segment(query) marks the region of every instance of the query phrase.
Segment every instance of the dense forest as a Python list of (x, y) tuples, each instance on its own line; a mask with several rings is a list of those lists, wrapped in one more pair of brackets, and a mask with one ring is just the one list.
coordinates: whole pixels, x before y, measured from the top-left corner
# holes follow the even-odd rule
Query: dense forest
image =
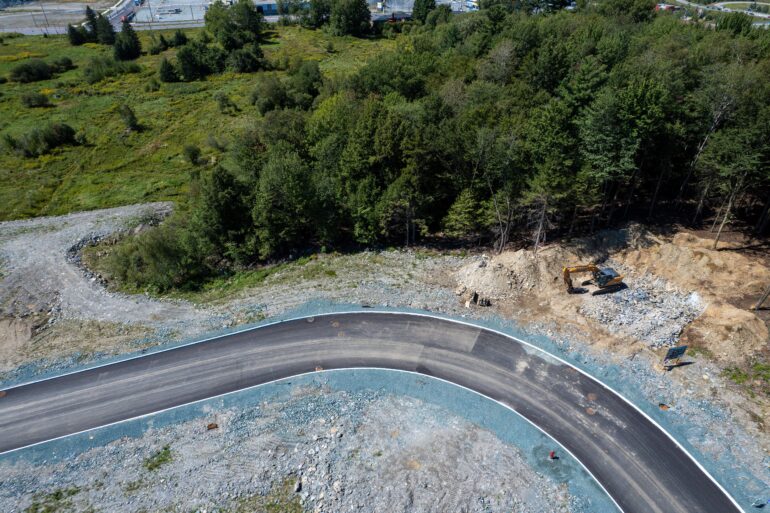
[[(750, 18), (731, 14), (715, 24), (688, 22), (669, 14), (655, 14), (653, 3), (643, 0), (604, 0), (569, 13), (500, 0), (491, 0), (477, 13), (453, 15), (444, 7), (428, 3), (422, 20), (388, 24), (363, 37), (396, 37), (397, 50), (378, 56), (346, 79), (325, 79), (314, 61), (289, 62), (286, 77), (263, 71), (256, 74), (253, 101), (259, 111), (250, 127), (235, 136), (219, 166), (195, 165), (195, 148), (190, 149), (194, 181), (189, 202), (160, 227), (123, 242), (110, 257), (115, 276), (127, 283), (159, 290), (191, 286), (210, 276), (311, 251), (380, 245), (410, 245), (430, 238), (472, 244), (491, 244), (499, 251), (515, 238), (536, 246), (553, 235), (583, 234), (630, 219), (653, 221), (674, 216), (682, 223), (738, 223), (760, 234), (768, 232), (770, 214), (770, 31), (751, 28)], [(238, 31), (237, 23), (219, 22), (208, 45), (238, 51), (227, 31)], [(239, 36), (258, 59), (258, 38)]]

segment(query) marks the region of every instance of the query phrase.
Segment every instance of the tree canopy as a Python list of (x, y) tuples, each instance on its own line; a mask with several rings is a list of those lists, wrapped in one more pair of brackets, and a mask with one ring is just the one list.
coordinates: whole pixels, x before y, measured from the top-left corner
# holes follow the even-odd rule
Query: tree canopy
[[(231, 147), (223, 168), (204, 169), (190, 200), (191, 220), (179, 220), (179, 247), (170, 253), (191, 264), (198, 277), (323, 247), (414, 243), (431, 236), (487, 242), (501, 250), (513, 237), (540, 245), (547, 232), (584, 233), (631, 219), (646, 221), (672, 215), (682, 222), (698, 222), (710, 214), (720, 226), (734, 219), (761, 232), (770, 226), (770, 40), (770, 31), (725, 29), (684, 22), (667, 13), (655, 14), (648, 2), (640, 0), (607, 0), (570, 12), (549, 12), (539, 4), (487, 2), (481, 12), (449, 16), (440, 6), (426, 13), (425, 21), (392, 25), (398, 49), (378, 53), (348, 76), (328, 79), (314, 61), (294, 62), (283, 72), (261, 72), (255, 79), (253, 118)], [(193, 40), (178, 51), (179, 72), (187, 81), (196, 75), (196, 68), (226, 66), (227, 57), (203, 42)], [(368, 29), (368, 10), (360, 0), (334, 0), (329, 22), (334, 32), (359, 34)], [(222, 47), (254, 44), (258, 35), (239, 36), (228, 9), (220, 5), (209, 10), (207, 22)], [(157, 283), (178, 283), (181, 278), (164, 278)]]

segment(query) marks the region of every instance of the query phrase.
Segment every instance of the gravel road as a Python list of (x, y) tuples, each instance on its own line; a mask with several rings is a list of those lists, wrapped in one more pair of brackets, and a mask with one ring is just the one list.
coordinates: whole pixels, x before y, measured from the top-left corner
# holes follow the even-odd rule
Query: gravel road
[(0, 283), (0, 316), (24, 317), (37, 314), (50, 315), (49, 323), (58, 319), (77, 319), (103, 322), (136, 323), (164, 326), (190, 333), (199, 331), (207, 315), (191, 305), (183, 302), (150, 300), (142, 297), (109, 293), (93, 278), (88, 278), (78, 266), (67, 258), (71, 248), (121, 230), (125, 230), (149, 219), (162, 218), (170, 212), (170, 204), (154, 203), (50, 217), (0, 223), (0, 256), (4, 278)]

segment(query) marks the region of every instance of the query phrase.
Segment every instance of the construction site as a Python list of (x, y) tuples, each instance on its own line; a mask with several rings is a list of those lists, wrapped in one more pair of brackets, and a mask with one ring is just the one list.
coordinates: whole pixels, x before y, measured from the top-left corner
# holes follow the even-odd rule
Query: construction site
[[(254, 286), (182, 300), (132, 296), (110, 291), (109, 277), (88, 265), (99, 252), (109, 251), (111, 236), (141, 231), (149, 219), (162, 219), (170, 209), (164, 203), (0, 224), (2, 267), (2, 369), (5, 386), (28, 382), (129, 354), (141, 354), (254, 323), (367, 307), (436, 313), (469, 320), (512, 333), (576, 365), (612, 386), (675, 435), (744, 506), (761, 499), (767, 492), (768, 427), (768, 309), (759, 304), (770, 280), (767, 250), (735, 236), (714, 249), (710, 234), (678, 229), (662, 233), (634, 224), (582, 238), (496, 254), (423, 249), (324, 255), (276, 270)], [(613, 511), (598, 498), (588, 499), (572, 485), (582, 468), (565, 475), (557, 467), (537, 462), (552, 450), (547, 440), (535, 440), (530, 433), (514, 444), (502, 430), (482, 426), (430, 398), (408, 398), (386, 387), (369, 390), (330, 387), (328, 382), (303, 383), (282, 400), (257, 401), (247, 408), (219, 402), (168, 421), (160, 414), (155, 422), (103, 435), (105, 439), (54, 451), (77, 459), (3, 459), (0, 501), (6, 511), (50, 504), (76, 511), (94, 507), (125, 511), (157, 510), (177, 505), (201, 511), (246, 511), (275, 501), (298, 511), (419, 509), (423, 511)], [(259, 467), (227, 457), (233, 449), (246, 455), (267, 455)], [(689, 346), (675, 366), (661, 366), (669, 348)], [(419, 495), (431, 486), (455, 490), (455, 496)], [(203, 451), (200, 444), (213, 433), (226, 437), (219, 444)], [(439, 429), (451, 429), (436, 448), (425, 441)], [(459, 454), (474, 455), (467, 468), (457, 465)], [(362, 482), (378, 482), (376, 490), (363, 494)], [(300, 449), (305, 456), (276, 465)], [(310, 423), (304, 416), (315, 410), (322, 413)], [(403, 466), (403, 475), (383, 475)], [(151, 472), (153, 458), (163, 460)], [(359, 463), (340, 465), (338, 458)]]

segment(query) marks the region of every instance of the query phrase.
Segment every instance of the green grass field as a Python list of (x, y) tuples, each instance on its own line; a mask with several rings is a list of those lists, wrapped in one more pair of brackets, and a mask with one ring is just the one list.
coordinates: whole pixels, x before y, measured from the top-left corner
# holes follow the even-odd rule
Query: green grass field
[[(231, 141), (260, 114), (248, 102), (258, 74), (226, 74), (210, 76), (206, 81), (162, 85), (159, 91), (147, 92), (144, 86), (154, 77), (161, 58), (173, 56), (173, 48), (157, 56), (143, 55), (137, 62), (143, 71), (92, 84), (84, 80), (82, 70), (91, 57), (102, 54), (111, 56), (112, 48), (94, 44), (72, 47), (64, 36), (6, 38), (0, 48), (0, 76), (7, 76), (12, 68), (25, 60), (36, 57), (50, 62), (66, 55), (78, 66), (47, 81), (25, 84), (10, 82), (0, 85), (0, 133), (16, 136), (49, 122), (64, 122), (86, 135), (87, 145), (60, 148), (38, 158), (26, 158), (4, 151), (0, 155), (0, 221), (159, 200), (174, 200), (185, 196), (192, 167), (182, 157), (183, 146), (190, 144), (201, 146), (204, 158), (219, 159), (223, 155), (205, 144), (211, 135), (221, 141)], [(291, 27), (272, 27), (263, 49), (269, 61), (280, 62), (298, 56), (319, 61), (322, 70), (328, 77), (349, 74), (375, 54), (396, 45), (393, 41), (385, 39), (372, 40), (329, 36), (323, 32)], [(143, 128), (140, 132), (126, 133), (117, 109), (122, 102), (131, 106)], [(29, 91), (49, 94), (54, 107), (29, 109), (22, 104), (21, 96)], [(221, 114), (212, 95), (224, 90), (241, 110), (233, 115)], [(150, 46), (150, 32), (140, 32), (144, 50)], [(190, 29), (185, 32), (194, 37), (200, 29)], [(327, 51), (330, 41), (335, 51)]]

